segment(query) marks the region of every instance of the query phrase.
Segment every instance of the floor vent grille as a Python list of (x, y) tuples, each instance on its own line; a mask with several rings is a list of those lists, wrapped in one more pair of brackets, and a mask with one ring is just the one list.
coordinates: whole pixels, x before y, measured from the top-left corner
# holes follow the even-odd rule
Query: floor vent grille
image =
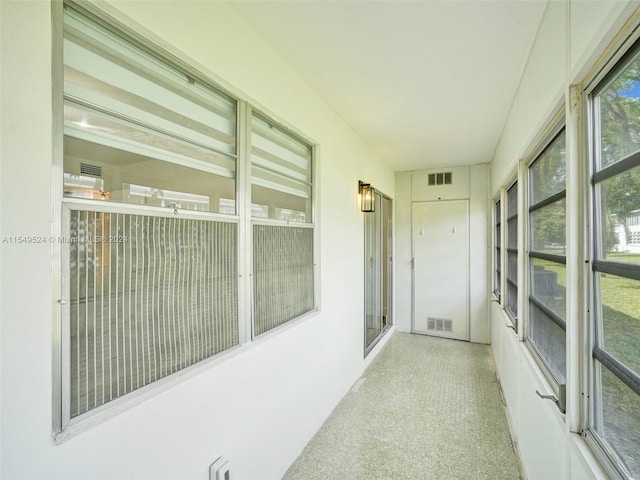
[(427, 330), (431, 331), (442, 332), (452, 332), (452, 319), (437, 318), (433, 317), (427, 317)]

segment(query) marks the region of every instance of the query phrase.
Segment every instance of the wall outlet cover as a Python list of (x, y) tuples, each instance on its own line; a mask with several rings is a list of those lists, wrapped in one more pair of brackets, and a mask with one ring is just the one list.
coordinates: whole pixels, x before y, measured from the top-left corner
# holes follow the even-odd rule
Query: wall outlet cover
[(229, 463), (227, 459), (221, 456), (216, 460), (212, 463), (209, 469), (209, 480), (231, 480)]

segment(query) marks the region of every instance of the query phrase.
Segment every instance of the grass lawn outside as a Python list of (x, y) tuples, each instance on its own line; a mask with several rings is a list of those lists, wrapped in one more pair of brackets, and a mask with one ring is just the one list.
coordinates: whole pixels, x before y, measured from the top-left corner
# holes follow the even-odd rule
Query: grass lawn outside
[[(625, 278), (613, 275), (598, 273), (602, 306), (602, 326), (600, 343), (609, 353), (636, 373), (640, 375), (640, 281)], [(602, 425), (598, 428), (602, 436), (611, 443), (634, 477), (640, 477), (640, 401), (640, 397), (603, 367), (602, 372), (602, 404), (597, 408), (602, 410)], [(548, 306), (557, 313), (562, 312), (565, 319), (566, 266), (535, 258), (535, 265), (556, 273), (557, 283), (554, 296), (545, 300)], [(608, 253), (605, 260), (614, 262), (640, 264), (640, 254), (620, 253)]]

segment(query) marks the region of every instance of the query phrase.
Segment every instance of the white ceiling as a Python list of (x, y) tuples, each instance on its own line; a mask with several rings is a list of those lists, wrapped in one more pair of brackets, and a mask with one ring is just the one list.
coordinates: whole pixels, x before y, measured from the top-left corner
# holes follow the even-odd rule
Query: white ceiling
[(328, 1), (245, 1), (234, 1), (234, 6), (317, 92), (396, 170), (483, 163), (491, 161), (546, 5), (546, 0), (516, 0)]

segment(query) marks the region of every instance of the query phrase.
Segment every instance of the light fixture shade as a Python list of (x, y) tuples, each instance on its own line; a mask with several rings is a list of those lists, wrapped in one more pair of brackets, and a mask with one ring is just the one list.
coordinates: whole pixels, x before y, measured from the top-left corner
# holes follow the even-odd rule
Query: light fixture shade
[(362, 212), (375, 212), (375, 199), (374, 188), (370, 184), (359, 181), (359, 194), (360, 208)]

